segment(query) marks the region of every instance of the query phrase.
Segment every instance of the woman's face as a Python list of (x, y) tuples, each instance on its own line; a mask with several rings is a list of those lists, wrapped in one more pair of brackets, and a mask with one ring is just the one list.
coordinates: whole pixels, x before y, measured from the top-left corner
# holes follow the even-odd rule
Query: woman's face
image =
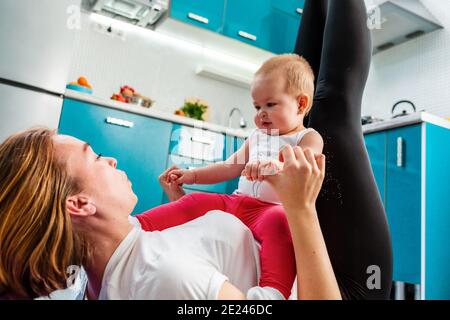
[(96, 154), (89, 144), (70, 136), (62, 135), (56, 135), (53, 138), (57, 158), (65, 162), (69, 174), (77, 179), (81, 185), (83, 198), (84, 196), (96, 207), (96, 212), (114, 216), (119, 215), (129, 215), (132, 211), (136, 204), (137, 198), (132, 189), (131, 184), (125, 172), (116, 168), (117, 162), (114, 158), (103, 157)]

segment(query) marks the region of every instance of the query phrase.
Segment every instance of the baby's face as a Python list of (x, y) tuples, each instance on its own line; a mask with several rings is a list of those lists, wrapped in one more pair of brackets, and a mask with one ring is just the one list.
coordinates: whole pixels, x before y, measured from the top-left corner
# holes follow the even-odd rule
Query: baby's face
[(257, 128), (269, 130), (269, 135), (272, 130), (279, 130), (280, 135), (285, 134), (290, 132), (302, 124), (303, 118), (299, 113), (299, 108), (297, 98), (290, 94), (286, 90), (286, 81), (284, 77), (277, 73), (273, 73), (268, 75), (260, 75), (256, 76), (252, 84), (251, 93), (256, 113), (254, 120)]

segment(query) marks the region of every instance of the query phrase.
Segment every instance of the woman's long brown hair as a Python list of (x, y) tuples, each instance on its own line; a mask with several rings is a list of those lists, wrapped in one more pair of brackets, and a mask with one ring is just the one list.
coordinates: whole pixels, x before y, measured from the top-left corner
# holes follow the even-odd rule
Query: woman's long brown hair
[(66, 288), (66, 280), (69, 276), (66, 272), (68, 265), (83, 265), (89, 251), (84, 240), (73, 230), (70, 216), (65, 209), (65, 202), (68, 196), (81, 192), (75, 179), (67, 174), (64, 164), (56, 160), (52, 138), (56, 132), (45, 128), (36, 128), (12, 135), (0, 145), (0, 296), (12, 298), (24, 299), (47, 295), (54, 290)]

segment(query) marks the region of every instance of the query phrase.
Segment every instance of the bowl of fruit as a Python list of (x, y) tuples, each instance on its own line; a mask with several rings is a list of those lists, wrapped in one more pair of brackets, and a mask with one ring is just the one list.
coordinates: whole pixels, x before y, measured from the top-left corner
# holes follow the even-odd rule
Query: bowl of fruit
[(65, 88), (69, 89), (90, 94), (93, 92), (92, 87), (89, 83), (86, 77), (81, 76), (81, 77), (78, 78), (76, 82), (71, 82), (65, 86), (67, 87)]

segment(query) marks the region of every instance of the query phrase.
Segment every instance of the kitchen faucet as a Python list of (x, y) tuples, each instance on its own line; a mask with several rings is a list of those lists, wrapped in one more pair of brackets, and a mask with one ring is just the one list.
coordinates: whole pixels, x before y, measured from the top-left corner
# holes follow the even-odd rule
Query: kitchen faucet
[(241, 128), (246, 128), (247, 124), (246, 120), (244, 118), (240, 109), (238, 108), (233, 108), (230, 112), (228, 119), (228, 127), (232, 128), (231, 127), (231, 124), (232, 116), (236, 110), (240, 115), (240, 119), (239, 124)]

